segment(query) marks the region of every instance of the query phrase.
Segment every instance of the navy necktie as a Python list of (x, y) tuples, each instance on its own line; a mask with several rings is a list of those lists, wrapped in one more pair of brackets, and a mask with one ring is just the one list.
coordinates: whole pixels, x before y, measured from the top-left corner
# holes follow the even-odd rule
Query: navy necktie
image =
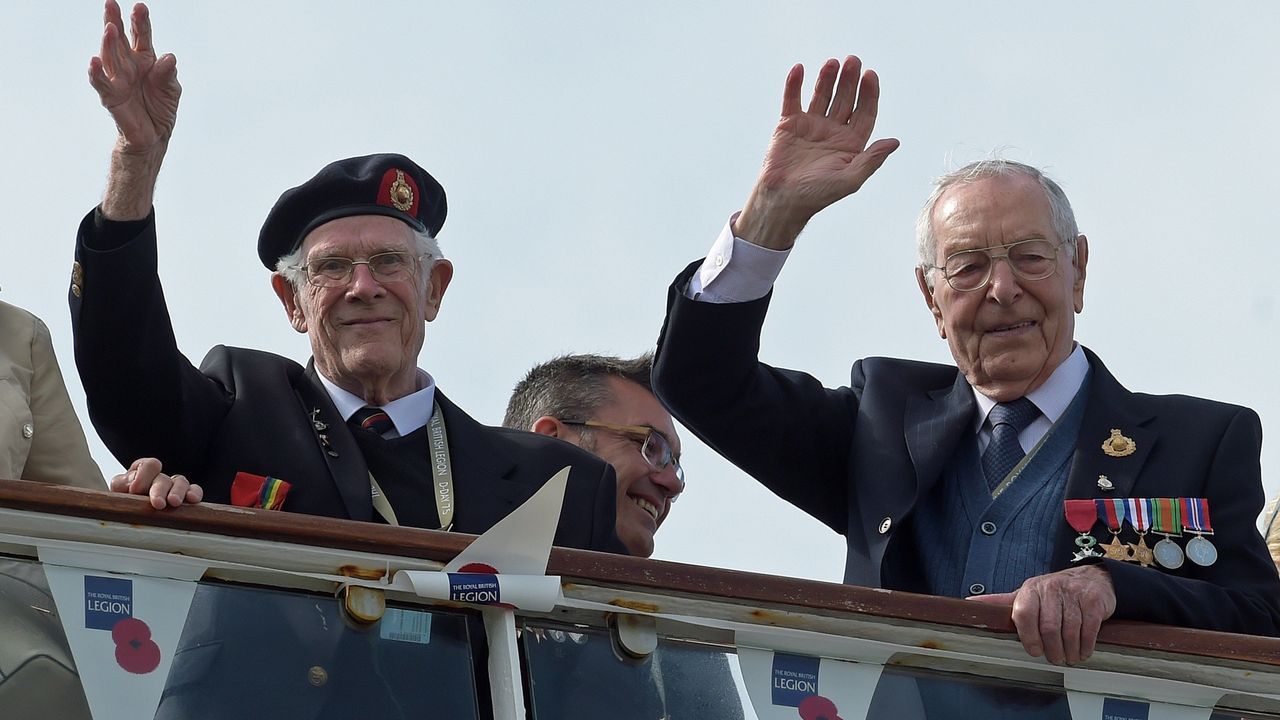
[(999, 403), (990, 411), (989, 420), (992, 426), (992, 438), (982, 456), (981, 461), (989, 489), (994, 490), (1023, 458), (1025, 453), (1018, 441), (1019, 434), (1040, 415), (1039, 409), (1028, 399), (1024, 397), (1008, 403)]
[(387, 413), (380, 408), (366, 406), (355, 412), (348, 422), (353, 425), (382, 436), (387, 432), (394, 429), (394, 424)]

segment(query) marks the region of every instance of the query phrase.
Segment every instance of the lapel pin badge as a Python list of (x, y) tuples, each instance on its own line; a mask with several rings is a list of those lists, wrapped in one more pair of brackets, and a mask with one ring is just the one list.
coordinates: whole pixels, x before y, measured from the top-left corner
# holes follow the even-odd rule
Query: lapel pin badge
[(1105, 475), (1098, 475), (1097, 487), (1104, 492), (1108, 492), (1114, 490), (1114, 483)]
[(1102, 450), (1107, 456), (1114, 457), (1125, 457), (1134, 453), (1136, 449), (1136, 443), (1130, 438), (1122, 434), (1121, 430), (1113, 428), (1110, 431), (1110, 437), (1105, 440), (1102, 444)]
[(311, 415), (311, 421), (321, 446), (325, 451), (327, 455), (335, 458), (339, 457), (339, 454), (333, 447), (326, 432), (328, 428), (328, 424), (319, 420), (320, 408), (313, 408)]

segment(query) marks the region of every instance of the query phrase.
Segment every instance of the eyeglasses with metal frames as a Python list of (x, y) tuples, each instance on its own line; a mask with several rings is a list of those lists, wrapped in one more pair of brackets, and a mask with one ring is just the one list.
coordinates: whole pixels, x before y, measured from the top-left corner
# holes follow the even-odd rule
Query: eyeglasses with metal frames
[(418, 264), (426, 255), (415, 256), (407, 252), (392, 251), (374, 254), (363, 261), (339, 256), (320, 257), (309, 260), (303, 265), (290, 267), (304, 272), (310, 284), (319, 287), (344, 287), (350, 282), (356, 265), (366, 265), (375, 279), (381, 282), (389, 282), (407, 279), (415, 276)]
[(561, 420), (562, 424), (573, 426), (582, 426), (610, 431), (638, 440), (642, 441), (641, 454), (650, 467), (656, 471), (660, 471), (671, 465), (679, 483), (679, 492), (683, 492), (685, 485), (685, 477), (683, 469), (673, 451), (669, 441), (663, 434), (654, 428), (646, 426), (617, 424), (593, 420), (578, 421)]
[[(928, 270), (941, 270), (949, 285), (958, 292), (971, 292), (983, 289), (989, 284), (996, 261), (1002, 259), (1006, 261), (1014, 275), (1020, 279), (1030, 281), (1040, 280), (1051, 276), (1058, 270), (1058, 252), (1062, 246), (1070, 243), (1066, 241), (1056, 243), (1040, 238), (1033, 238), (1009, 244), (961, 251), (948, 256), (943, 266), (925, 265)], [(1003, 249), (1004, 253), (992, 252)]]

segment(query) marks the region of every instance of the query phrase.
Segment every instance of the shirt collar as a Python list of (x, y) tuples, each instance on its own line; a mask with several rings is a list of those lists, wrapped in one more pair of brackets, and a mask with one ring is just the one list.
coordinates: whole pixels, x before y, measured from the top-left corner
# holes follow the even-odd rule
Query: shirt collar
[[(433, 378), (422, 369), (417, 369), (417, 379), (421, 389), (393, 401), (382, 407), (392, 421), (398, 434), (402, 436), (408, 435), (427, 424), (433, 412), (435, 387)], [(364, 399), (336, 385), (321, 373), (317, 372), (318, 377), (330, 396), (337, 410), (344, 421), (349, 420), (354, 413), (368, 404)]]
[[(1061, 363), (1041, 386), (1026, 395), (1051, 423), (1055, 423), (1065, 411), (1078, 392), (1088, 372), (1089, 366), (1081, 345), (1076, 343), (1073, 352)], [(996, 405), (996, 401), (982, 394), (976, 388), (972, 388), (979, 410), (975, 431), (980, 431), (985, 424), (990, 411)]]

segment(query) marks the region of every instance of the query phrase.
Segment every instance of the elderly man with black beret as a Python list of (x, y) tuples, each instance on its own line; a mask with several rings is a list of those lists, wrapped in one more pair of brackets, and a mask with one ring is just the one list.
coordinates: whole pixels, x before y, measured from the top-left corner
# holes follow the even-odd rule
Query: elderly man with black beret
[(305, 367), (281, 356), (218, 345), (197, 369), (178, 351), (158, 278), (153, 191), (175, 121), (180, 92), (174, 55), (155, 56), (147, 8), (137, 4), (131, 14), (132, 46), (126, 40), (120, 8), (108, 2), (101, 54), (90, 61), (89, 80), (119, 128), (104, 199), (80, 224), (70, 296), (78, 364), (94, 425), (112, 452), (131, 469), (112, 480), (112, 489), (150, 495), (156, 508), (201, 500), (411, 526), (481, 533), (528, 498), (548, 478), (565, 465), (573, 466), (555, 543), (564, 546), (625, 553), (615, 533), (614, 473), (604, 462), (564, 443), (533, 434), (482, 426), (449, 401), (417, 364), (427, 324), (436, 318), (454, 270), (435, 242), (446, 216), (445, 190), (431, 175), (403, 155), (383, 154), (339, 160), (281, 196), (262, 227), (257, 249), (294, 330), (309, 336), (314, 358)]

